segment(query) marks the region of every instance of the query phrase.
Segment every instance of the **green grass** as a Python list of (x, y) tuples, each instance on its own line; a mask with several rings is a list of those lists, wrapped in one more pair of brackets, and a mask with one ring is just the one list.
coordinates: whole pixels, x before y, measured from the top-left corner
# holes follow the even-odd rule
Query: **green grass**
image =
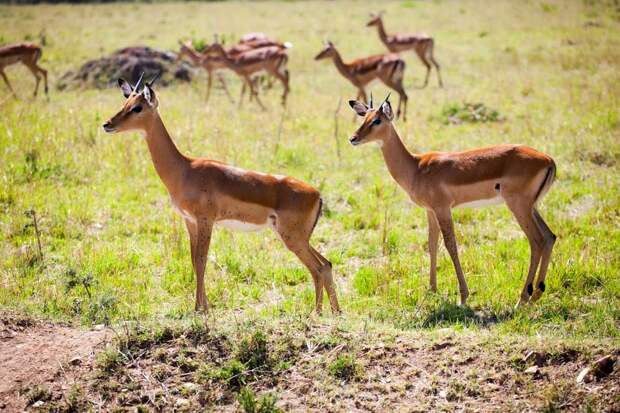
[[(346, 60), (384, 51), (375, 31), (364, 27), (368, 9), (362, 2), (220, 3), (0, 6), (0, 38), (5, 42), (35, 39), (43, 27), (48, 37), (41, 64), (50, 71), (51, 83), (84, 61), (126, 46), (140, 44), (176, 50), (178, 38), (212, 38), (212, 33), (235, 37), (249, 31), (264, 31), (295, 46), (290, 52), (291, 94), (279, 137), (281, 111), (277, 86), (264, 97), (268, 112), (246, 103), (240, 111), (218, 89), (206, 106), (204, 74), (194, 83), (158, 90), (162, 117), (183, 153), (225, 161), (246, 168), (295, 176), (320, 188), (327, 206), (313, 237), (313, 244), (333, 262), (339, 297), (347, 320), (398, 329), (491, 328), (499, 333), (617, 341), (620, 336), (620, 110), (620, 13), (606, 2), (552, 1), (510, 2), (402, 2), (383, 3), (388, 31), (423, 31), (433, 34), (446, 86), (439, 90), (433, 73), (429, 87), (419, 91), (425, 70), (412, 53), (406, 54), (406, 87), (410, 97), (409, 122), (395, 124), (407, 146), (413, 151), (458, 150), (507, 142), (528, 144), (553, 156), (558, 166), (557, 181), (541, 205), (541, 213), (558, 236), (543, 298), (535, 306), (514, 311), (529, 262), (529, 245), (506, 207), (454, 211), (462, 264), (472, 293), (469, 310), (456, 307), (458, 292), (453, 266), (443, 246), (440, 251), (437, 295), (429, 294), (425, 212), (411, 203), (390, 177), (376, 147), (351, 148), (346, 139), (356, 127), (344, 102), (339, 114), (339, 134), (335, 140), (333, 114), (339, 100), (355, 97), (355, 89), (338, 74), (331, 63), (312, 61), (326, 35), (335, 43)], [(139, 134), (105, 135), (100, 125), (123, 105), (119, 90), (51, 91), (50, 101), (28, 99), (34, 81), (24, 68), (11, 67), (6, 71), (23, 100), (11, 101), (4, 86), (0, 92), (0, 306), (88, 324), (133, 319), (185, 318), (193, 309), (195, 289), (184, 225), (169, 205), (169, 197), (155, 173), (145, 144)], [(312, 310), (314, 294), (309, 274), (272, 233), (244, 234), (215, 231), (207, 272), (207, 292), (215, 318), (304, 317)], [(442, 110), (466, 102), (480, 102), (502, 115), (503, 122), (447, 125), (441, 121)], [(36, 211), (43, 257), (39, 257), (31, 210)], [(225, 75), (237, 95), (241, 85), (233, 75)], [(378, 83), (372, 89), (377, 99), (388, 91)]]

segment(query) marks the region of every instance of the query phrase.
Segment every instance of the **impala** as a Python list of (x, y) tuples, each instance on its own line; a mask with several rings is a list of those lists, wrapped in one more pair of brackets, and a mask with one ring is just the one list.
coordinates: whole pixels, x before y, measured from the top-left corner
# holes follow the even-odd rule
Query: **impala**
[(206, 100), (209, 100), (212, 83), (212, 78), (213, 72), (216, 72), (218, 79), (226, 93), (232, 101), (225, 81), (221, 75), (217, 71), (226, 67), (221, 58), (213, 56), (204, 55), (193, 48), (192, 44), (188, 41), (184, 42), (179, 41), (180, 46), (180, 50), (177, 56), (177, 60), (187, 58), (194, 66), (201, 67), (206, 70), (208, 75)]
[(399, 102), (397, 112), (397, 118), (401, 113), (401, 104), (404, 100), (404, 105), (403, 120), (406, 120), (407, 102), (408, 98), (402, 83), (405, 66), (405, 62), (397, 54), (383, 54), (355, 60), (349, 63), (344, 63), (340, 54), (332, 42), (328, 41), (323, 50), (315, 57), (315, 61), (331, 57), (336, 67), (342, 76), (349, 80), (358, 90), (357, 99), (361, 98), (367, 102), (365, 86), (376, 79), (381, 80), (385, 85), (394, 90), (399, 94)]
[[(556, 166), (552, 158), (547, 155), (523, 145), (501, 145), (458, 152), (432, 152), (424, 154), (412, 154), (406, 149), (392, 123), (393, 113), (388, 97), (382, 104), (376, 108), (357, 101), (352, 100), (348, 103), (358, 115), (364, 118), (362, 124), (350, 139), (350, 144), (357, 145), (374, 141), (379, 143), (389, 172), (414, 202), (426, 209), (429, 226), (428, 242), (430, 258), (430, 290), (436, 292), (436, 260), (439, 231), (443, 234), (444, 242), (454, 265), (459, 285), (461, 305), (465, 305), (469, 294), (467, 284), (460, 265), (451, 212), (452, 208), (460, 206), (476, 206), (505, 202), (529, 240), (531, 256), (527, 278), (521, 294), (519, 305), (538, 300), (545, 289), (545, 279), (551, 254), (556, 238), (535, 207), (549, 189), (555, 178)], [(533, 281), (539, 267), (535, 292)]]
[(426, 66), (427, 70), (423, 87), (427, 86), (431, 69), (431, 63), (435, 68), (437, 73), (439, 86), (443, 87), (440, 71), (440, 67), (434, 57), (434, 39), (426, 34), (400, 34), (398, 33), (391, 35), (386, 34), (382, 19), (382, 12), (375, 14), (371, 14), (371, 18), (366, 27), (376, 26), (381, 40), (391, 53), (397, 53), (408, 50), (413, 49), (421, 61)]
[(5, 67), (15, 64), (20, 63), (24, 64), (31, 72), (36, 79), (36, 83), (34, 91), (34, 95), (36, 98), (40, 81), (40, 75), (42, 75), (44, 80), (44, 88), (46, 95), (48, 94), (47, 71), (39, 66), (37, 63), (42, 54), (41, 48), (37, 45), (30, 43), (22, 43), (0, 47), (0, 74), (12, 94), (17, 97), (4, 71)]
[[(204, 53), (213, 53), (222, 58), (227, 67), (234, 72), (244, 80), (244, 86), (248, 87), (250, 91), (250, 100), (253, 96), (259, 105), (264, 109), (266, 109), (260, 100), (255, 86), (252, 77), (259, 72), (264, 71), (275, 77), (282, 83), (283, 87), (282, 104), (285, 105), (287, 96), (289, 92), (289, 72), (286, 68), (288, 57), (285, 50), (278, 46), (274, 46), (264, 47), (248, 51), (235, 56), (229, 55), (220, 43), (215, 42), (206, 49)], [(242, 99), (245, 88), (243, 88), (241, 94), (240, 105)]]
[(179, 151), (168, 133), (158, 112), (158, 99), (152, 87), (153, 80), (140, 91), (142, 76), (133, 87), (121, 78), (118, 83), (126, 99), (121, 110), (103, 125), (104, 130), (109, 133), (137, 130), (144, 134), (155, 169), (168, 191), (173, 205), (183, 218), (189, 234), (192, 261), (197, 283), (195, 308), (206, 312), (208, 307), (204, 284), (205, 267), (213, 228), (217, 225), (239, 230), (252, 231), (267, 227), (272, 228), (279, 236), (287, 248), (294, 253), (309, 270), (313, 278), (316, 296), (315, 309), (320, 314), (322, 305), (323, 288), (327, 291), (333, 313), (339, 310), (333, 279), (331, 263), (310, 245), (309, 240), (318, 220), (322, 205), (320, 194), (314, 187), (293, 178), (244, 170), (215, 160), (189, 158)]

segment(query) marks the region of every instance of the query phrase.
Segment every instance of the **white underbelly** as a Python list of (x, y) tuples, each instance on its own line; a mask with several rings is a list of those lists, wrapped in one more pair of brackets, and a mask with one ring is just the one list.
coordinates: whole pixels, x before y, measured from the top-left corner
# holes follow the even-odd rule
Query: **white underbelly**
[(477, 200), (457, 205), (456, 207), (467, 207), (474, 208), (500, 204), (504, 202), (504, 199), (500, 196), (496, 196), (496, 197), (484, 199)]
[(262, 224), (257, 224), (236, 220), (220, 220), (215, 223), (219, 225), (231, 230), (243, 232), (250, 232), (259, 231), (267, 227), (268, 223), (266, 222)]
[(184, 219), (193, 223), (196, 223), (196, 217), (187, 211), (179, 207), (173, 202), (172, 205), (176, 212)]

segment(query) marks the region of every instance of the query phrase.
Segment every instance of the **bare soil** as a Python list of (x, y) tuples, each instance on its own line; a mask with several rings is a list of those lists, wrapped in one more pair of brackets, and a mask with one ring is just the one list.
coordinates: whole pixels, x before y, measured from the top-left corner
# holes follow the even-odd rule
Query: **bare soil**
[(76, 367), (82, 365), (87, 366), (92, 365), (95, 349), (110, 339), (110, 332), (106, 330), (96, 331), (88, 331), (19, 316), (14, 314), (0, 313), (0, 411), (7, 412), (22, 411), (28, 403), (29, 392), (36, 386), (47, 386), (54, 385), (66, 386), (72, 378), (66, 371), (74, 371)]
[[(407, 411), (412, 412), (444, 411), (487, 412), (573, 411), (620, 412), (620, 350), (611, 344), (571, 343), (550, 339), (502, 337), (489, 330), (456, 333), (450, 329), (424, 332), (389, 332), (345, 331), (321, 321), (244, 326), (218, 332), (195, 326), (167, 327), (120, 333), (106, 349), (103, 345), (113, 336), (109, 331), (86, 331), (58, 325), (3, 316), (0, 346), (0, 387), (5, 411), (137, 411), (241, 411), (238, 395), (241, 388), (250, 387), (259, 399), (267, 393), (277, 396), (277, 407), (284, 411), (359, 412)], [(617, 361), (610, 374), (581, 383), (576, 381), (579, 372), (603, 355), (610, 355)], [(333, 366), (345, 355), (354, 363), (339, 370)], [(244, 363), (241, 371), (231, 372), (231, 365)], [(266, 339), (262, 345), (251, 340), (262, 335)], [(526, 359), (525, 355), (533, 350), (536, 354)]]

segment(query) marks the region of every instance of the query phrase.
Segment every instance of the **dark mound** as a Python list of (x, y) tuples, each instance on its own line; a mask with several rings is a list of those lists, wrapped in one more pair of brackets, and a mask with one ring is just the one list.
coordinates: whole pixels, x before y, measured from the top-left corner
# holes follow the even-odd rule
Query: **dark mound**
[(77, 70), (71, 70), (65, 73), (59, 81), (57, 86), (59, 90), (78, 88), (107, 88), (116, 83), (117, 79), (121, 77), (130, 81), (137, 79), (141, 72), (145, 72), (145, 78), (149, 79), (161, 71), (162, 75), (157, 85), (167, 85), (175, 81), (191, 81), (191, 70), (186, 62), (175, 62), (176, 54), (172, 52), (162, 51), (142, 46), (123, 48), (115, 52), (110, 56), (88, 61)]

